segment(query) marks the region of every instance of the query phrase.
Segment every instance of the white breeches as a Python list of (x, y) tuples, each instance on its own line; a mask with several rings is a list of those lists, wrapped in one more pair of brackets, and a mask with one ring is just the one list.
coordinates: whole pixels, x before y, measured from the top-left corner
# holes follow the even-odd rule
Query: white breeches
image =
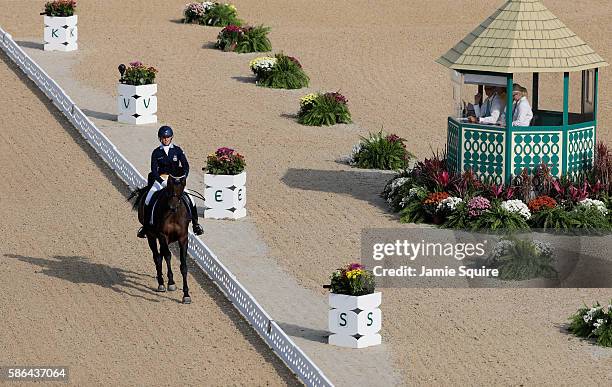
[(147, 194), (146, 198), (145, 199), (145, 205), (149, 205), (150, 202), (152, 197), (154, 194), (155, 193), (162, 189), (164, 187), (157, 181), (154, 182), (154, 183)]

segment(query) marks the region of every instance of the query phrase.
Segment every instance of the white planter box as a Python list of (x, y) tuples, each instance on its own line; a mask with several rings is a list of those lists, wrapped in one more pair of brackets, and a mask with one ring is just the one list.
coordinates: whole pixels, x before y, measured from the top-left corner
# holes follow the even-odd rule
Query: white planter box
[(52, 17), (44, 15), (44, 51), (70, 51), (77, 50), (78, 46), (77, 41), (78, 36), (77, 19), (77, 14), (69, 17)]
[(332, 334), (329, 337), (329, 344), (346, 347), (357, 348), (362, 348), (380, 344), (381, 340), (380, 331), (382, 323), (382, 314), (379, 308), (381, 301), (381, 292), (376, 292), (372, 294), (361, 296), (355, 296), (343, 295), (331, 293), (329, 297), (330, 310), (328, 316), (328, 324), (329, 330)]
[(157, 122), (157, 98), (155, 95), (157, 91), (157, 84), (153, 84), (136, 86), (123, 84), (118, 84), (118, 92), (119, 96), (117, 97), (118, 121), (131, 124), (148, 124)]
[(245, 207), (246, 201), (246, 171), (236, 175), (221, 175), (205, 174), (204, 179), (204, 186), (205, 206), (204, 217), (216, 219), (237, 219), (246, 216), (246, 211)]

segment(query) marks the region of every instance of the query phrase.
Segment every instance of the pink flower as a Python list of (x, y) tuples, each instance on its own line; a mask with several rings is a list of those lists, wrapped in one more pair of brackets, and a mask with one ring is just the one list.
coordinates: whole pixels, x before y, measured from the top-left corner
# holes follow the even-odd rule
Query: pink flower
[(128, 63), (131, 65), (129, 66), (135, 67), (139, 67), (143, 66), (143, 63), (139, 61), (135, 61)]
[(482, 196), (477, 196), (473, 198), (468, 202), (468, 215), (471, 217), (475, 217), (479, 216), (491, 207), (490, 201)]

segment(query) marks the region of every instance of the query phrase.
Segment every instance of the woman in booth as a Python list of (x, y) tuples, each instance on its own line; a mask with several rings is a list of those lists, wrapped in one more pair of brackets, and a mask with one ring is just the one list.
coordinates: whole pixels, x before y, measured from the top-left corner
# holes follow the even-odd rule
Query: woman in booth
[[(518, 84), (513, 84), (513, 107), (512, 126), (521, 127), (525, 127), (530, 126), (533, 118), (533, 111), (527, 98), (528, 92), (526, 88)], [(504, 111), (500, 118), (499, 124), (505, 127), (505, 120), (506, 112)]]

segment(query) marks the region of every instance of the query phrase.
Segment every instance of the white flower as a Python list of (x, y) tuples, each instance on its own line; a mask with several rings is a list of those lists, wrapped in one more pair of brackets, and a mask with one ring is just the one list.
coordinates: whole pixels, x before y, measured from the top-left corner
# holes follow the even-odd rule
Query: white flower
[[(351, 154), (349, 157), (349, 165), (356, 165), (355, 156), (360, 152), (362, 148), (362, 144), (360, 143), (353, 146)], [(397, 179), (391, 183), (391, 191), (389, 192), (394, 193), (395, 189), (393, 185)]]
[(553, 251), (552, 246), (550, 243), (542, 241), (536, 240), (534, 240), (533, 243), (534, 246), (537, 254), (541, 256), (552, 256)]
[(250, 67), (253, 72), (257, 74), (257, 73), (270, 71), (277, 63), (277, 59), (273, 57), (259, 57), (250, 61)]
[(420, 189), (419, 187), (414, 187), (409, 190), (408, 197), (409, 199), (417, 195)]
[(207, 11), (215, 5), (215, 3), (214, 2), (206, 1), (201, 3), (204, 8), (206, 13), (206, 11)]
[(517, 213), (521, 216), (527, 220), (531, 218), (531, 213), (529, 209), (525, 203), (520, 200), (509, 200), (502, 202), (501, 207), (505, 210), (512, 213)]
[(592, 318), (589, 314), (585, 314), (583, 317), (583, 320), (588, 323)]
[(399, 204), (400, 208), (402, 208), (403, 209), (407, 204), (410, 198), (410, 197), (407, 196), (403, 198), (402, 199)]
[(503, 256), (514, 246), (514, 242), (506, 239), (502, 239), (494, 246), (491, 252), (491, 259), (496, 260)]
[(603, 215), (607, 215), (608, 211), (605, 204), (601, 201), (587, 198), (577, 203), (579, 204), (577, 205), (588, 207), (594, 207), (600, 211)]
[(460, 198), (451, 196), (439, 202), (436, 208), (437, 211), (441, 211), (448, 210), (449, 212), (453, 212), (461, 202), (463, 202), (464, 201)]

